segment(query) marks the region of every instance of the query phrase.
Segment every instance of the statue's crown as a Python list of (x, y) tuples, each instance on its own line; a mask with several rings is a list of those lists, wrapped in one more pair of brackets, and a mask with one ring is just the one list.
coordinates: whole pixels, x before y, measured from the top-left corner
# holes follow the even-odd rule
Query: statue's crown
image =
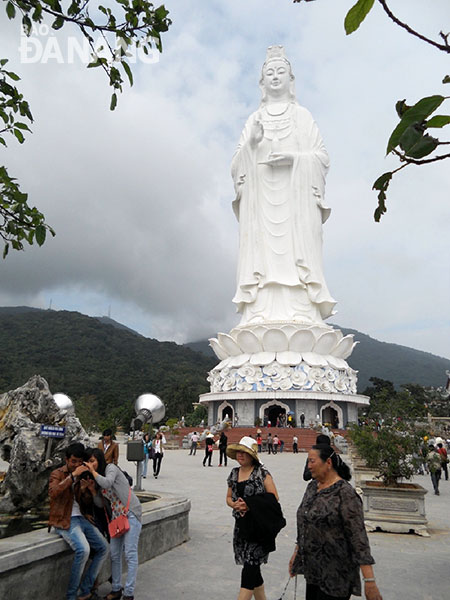
[(280, 45), (272, 45), (267, 48), (266, 61), (266, 63), (270, 61), (270, 60), (279, 59), (287, 60), (284, 47)]

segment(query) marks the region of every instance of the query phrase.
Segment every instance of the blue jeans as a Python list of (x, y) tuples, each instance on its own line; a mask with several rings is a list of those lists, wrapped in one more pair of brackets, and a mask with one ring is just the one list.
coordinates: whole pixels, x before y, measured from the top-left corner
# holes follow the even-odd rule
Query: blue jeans
[(128, 532), (121, 537), (111, 538), (110, 544), (111, 558), (112, 584), (112, 591), (115, 592), (121, 590), (122, 570), (122, 550), (124, 550), (127, 567), (127, 576), (123, 594), (129, 596), (134, 596), (134, 589), (137, 576), (138, 564), (138, 542), (142, 526), (140, 522), (133, 513), (129, 510), (128, 517), (130, 528)]
[[(56, 533), (66, 541), (75, 553), (72, 565), (71, 575), (67, 591), (67, 600), (76, 600), (78, 588), (80, 587), (80, 595), (84, 596), (90, 593), (108, 550), (108, 542), (102, 535), (98, 529), (82, 516), (71, 517), (70, 528), (67, 530), (59, 528), (55, 528)], [(82, 580), (83, 570), (88, 560), (91, 548), (94, 553), (92, 560)]]

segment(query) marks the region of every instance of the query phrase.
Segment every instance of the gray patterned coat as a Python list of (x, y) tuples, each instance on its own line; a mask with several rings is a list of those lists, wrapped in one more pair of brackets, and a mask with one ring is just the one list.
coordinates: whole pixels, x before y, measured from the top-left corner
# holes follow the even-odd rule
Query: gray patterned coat
[(319, 586), (322, 591), (332, 596), (344, 597), (350, 594), (361, 595), (361, 585), (359, 571), (359, 565), (374, 564), (365, 527), (361, 500), (352, 486), (344, 480), (340, 480), (330, 487), (317, 491), (317, 481), (312, 481), (308, 486), (297, 512), (297, 537), (298, 551), (293, 567), (294, 572), (304, 574), (307, 583)]

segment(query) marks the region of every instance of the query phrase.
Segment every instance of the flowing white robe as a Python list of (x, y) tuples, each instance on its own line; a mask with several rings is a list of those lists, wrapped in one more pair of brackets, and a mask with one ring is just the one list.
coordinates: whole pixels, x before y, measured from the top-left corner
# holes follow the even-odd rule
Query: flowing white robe
[[(307, 323), (319, 323), (332, 314), (335, 303), (328, 290), (323, 273), (322, 258), (322, 226), (331, 212), (323, 203), (326, 175), (329, 164), (329, 158), (317, 127), (310, 112), (293, 102), (286, 112), (278, 116), (270, 116), (264, 107), (252, 114), (246, 124), (232, 162), (232, 172), (236, 193), (233, 208), (240, 224), (240, 243), (236, 293), (233, 300), (242, 316), (241, 324), (274, 321), (291, 321)], [(271, 152), (295, 152), (293, 164), (271, 166), (259, 163), (266, 160)], [(253, 149), (249, 142), (252, 125), (258, 119), (263, 123), (265, 138)]]

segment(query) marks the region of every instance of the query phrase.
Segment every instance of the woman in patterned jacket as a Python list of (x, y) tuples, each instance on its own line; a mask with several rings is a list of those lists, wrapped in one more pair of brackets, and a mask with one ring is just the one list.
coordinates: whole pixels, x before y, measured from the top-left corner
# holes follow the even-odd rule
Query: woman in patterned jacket
[(382, 600), (375, 579), (372, 567), (375, 561), (371, 555), (368, 538), (365, 528), (361, 501), (355, 490), (348, 482), (351, 478), (350, 469), (335, 452), (331, 446), (326, 444), (316, 444), (308, 455), (308, 464), (313, 480), (308, 486), (297, 512), (297, 543), (289, 564), (289, 572), (291, 576), (303, 574), (306, 580), (306, 600), (349, 600), (351, 595), (361, 595), (360, 569), (364, 580), (366, 600)]

